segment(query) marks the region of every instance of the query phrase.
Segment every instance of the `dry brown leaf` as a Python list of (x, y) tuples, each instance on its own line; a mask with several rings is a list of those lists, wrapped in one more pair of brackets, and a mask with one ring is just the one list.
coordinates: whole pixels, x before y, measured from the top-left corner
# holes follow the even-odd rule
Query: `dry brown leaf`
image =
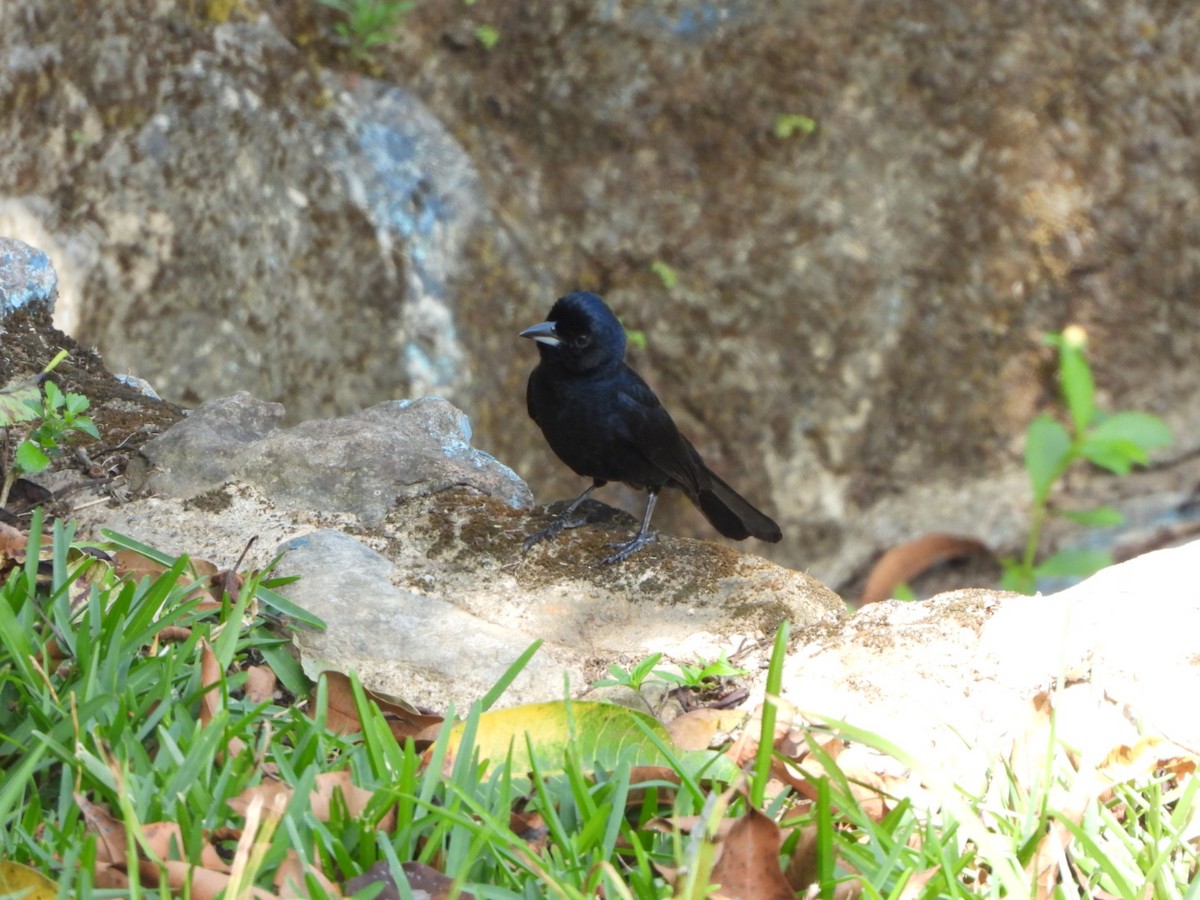
[(1070, 832), (1062, 821), (1056, 818), (1049, 823), (1049, 829), (1039, 842), (1036, 850), (1025, 869), (1026, 875), (1030, 877), (1035, 889), (1034, 897), (1038, 900), (1051, 900), (1054, 896), (1062, 868), (1061, 864), (1066, 858), (1066, 851), (1073, 839)]
[(549, 831), (544, 819), (541, 814), (535, 811), (519, 812), (514, 811), (510, 815), (509, 830), (520, 839), (525, 841), (530, 848), (539, 853), (547, 847)]
[(160, 642), (167, 643), (182, 643), (189, 639), (193, 630), (187, 626), (169, 625), (160, 629), (157, 634), (157, 638)]
[[(118, 576), (123, 577), (127, 575), (138, 581), (144, 578), (156, 579), (170, 568), (133, 550), (127, 549), (119, 549), (113, 555), (114, 570)], [(203, 598), (198, 608), (205, 610), (220, 607), (221, 596), (218, 592), (214, 601), (212, 592), (205, 587), (211, 577), (218, 572), (217, 567), (212, 563), (202, 559), (190, 559), (188, 573), (184, 577), (200, 583), (184, 597), (185, 601), (199, 597)]]
[(252, 665), (246, 668), (247, 679), (244, 689), (244, 696), (247, 701), (257, 704), (269, 702), (273, 699), (277, 684), (277, 678), (273, 670), (268, 667)]
[(19, 563), (24, 560), (28, 541), (27, 536), (15, 528), (5, 523), (0, 522), (0, 566), (4, 565), (8, 560)]
[(908, 881), (899, 897), (899, 900), (917, 900), (922, 894), (923, 890), (934, 876), (941, 870), (941, 866), (937, 865), (913, 875)]
[[(438, 870), (420, 862), (406, 862), (401, 865), (413, 897), (427, 897), (431, 900), (446, 900), (452, 880)], [(382, 861), (375, 864), (363, 874), (347, 881), (344, 888), (347, 894), (357, 893), (370, 885), (383, 884), (383, 889), (376, 896), (376, 900), (398, 900), (401, 896), (390, 866)], [(464, 891), (456, 895), (463, 900), (474, 900), (474, 895)]]
[(782, 838), (779, 827), (771, 818), (752, 808), (736, 820), (719, 846), (719, 856), (710, 877), (710, 882), (718, 886), (717, 896), (737, 900), (795, 900), (795, 893), (785, 878), (780, 866), (779, 854)]
[[(440, 716), (423, 714), (398, 701), (370, 691), (365, 691), (366, 695), (382, 712), (394, 736), (401, 744), (408, 736), (420, 741), (425, 733), (432, 731), (434, 738), (444, 719)], [(326, 680), (328, 701), (326, 713), (326, 727), (338, 733), (353, 733), (361, 730), (361, 723), (359, 719), (349, 676), (330, 669), (320, 674)], [(317, 689), (314, 685), (312, 709), (316, 707), (315, 701)]]
[(858, 602), (859, 607), (889, 598), (898, 584), (909, 581), (935, 565), (953, 558), (980, 553), (990, 552), (985, 544), (974, 538), (938, 533), (931, 533), (896, 546), (885, 552), (872, 568)]
[[(184, 843), (180, 826), (174, 822), (155, 822), (146, 824), (143, 829), (146, 848), (160, 860), (185, 860)], [(201, 849), (201, 867), (228, 873), (228, 867), (212, 842), (212, 835)]]
[[(350, 680), (345, 674), (328, 669), (320, 674), (319, 679), (323, 679), (326, 683), (327, 704), (326, 711), (326, 727), (336, 733), (343, 734), (361, 731), (361, 722), (358, 715)], [(319, 684), (314, 684), (310, 710), (315, 710)]]
[[(314, 789), (310, 796), (309, 804), (312, 814), (321, 821), (328, 821), (335, 791), (340, 791), (350, 816), (361, 816), (374, 796), (372, 792), (352, 785), (349, 769), (319, 774), (315, 780)], [(256, 798), (260, 798), (265, 808), (271, 808), (281, 796), (286, 798), (285, 802), (289, 802), (294, 788), (276, 779), (269, 779), (256, 786), (244, 790), (239, 796), (228, 801), (228, 806), (241, 815), (246, 815)], [(395, 826), (395, 811), (393, 807), (378, 823), (378, 829), (390, 832)]]
[(96, 862), (92, 877), (94, 888), (124, 890), (129, 888), (130, 882), (123, 863), (120, 867), (113, 864)]
[(306, 884), (306, 876), (311, 875), (321, 886), (325, 897), (342, 897), (340, 889), (317, 868), (313, 866), (306, 866), (293, 849), (288, 851), (276, 871), (273, 883), (280, 898), (307, 898), (311, 897)]
[[(217, 713), (223, 709), (223, 696), (221, 690), (223, 674), (220, 664), (207, 641), (201, 640), (201, 686), (206, 689), (201, 696), (200, 719), (202, 726), (208, 727)], [(246, 749), (245, 743), (240, 738), (231, 738), (223, 752), (235, 757)]]
[[(162, 864), (166, 871), (166, 884), (172, 891), (183, 891), (190, 883), (192, 900), (215, 900), (225, 892), (230, 883), (230, 875), (226, 872), (215, 871), (180, 861), (172, 860)], [(252, 888), (247, 892), (240, 893), (237, 899), (252, 898), (256, 900), (277, 900), (276, 895), (272, 892), (257, 888)], [(153, 869), (157, 875), (157, 867), (151, 863), (143, 862), (142, 878), (149, 877)]]
[(205, 640), (201, 640), (201, 686), (205, 689), (201, 696), (200, 703), (200, 721), (202, 725), (207, 727), (222, 708), (222, 695), (220, 688), (223, 678), (223, 671), (209, 643)]
[[(874, 821), (880, 821), (892, 808), (891, 798), (906, 784), (906, 780), (895, 775), (871, 771), (861, 767), (844, 765), (839, 768), (848, 782), (852, 795), (859, 806), (870, 815)], [(772, 766), (772, 775), (790, 787), (809, 800), (816, 800), (816, 791), (812, 783), (823, 777), (833, 777), (817, 758), (810, 756), (799, 761)]]
[(731, 736), (748, 721), (748, 714), (744, 711), (709, 708), (699, 708), (678, 716), (665, 725), (666, 729), (676, 746), (683, 750), (704, 750), (717, 745), (722, 745), (732, 740)]
[(818, 830), (816, 825), (808, 825), (803, 827), (785, 870), (785, 877), (795, 892), (804, 892), (811, 885), (817, 883), (819, 879), (818, 854), (819, 855)]
[(79, 792), (74, 792), (74, 798), (82, 813), (89, 830), (97, 835), (97, 845), (96, 860), (97, 866), (104, 865), (124, 866), (127, 862), (127, 846), (124, 826), (117, 820), (102, 806), (92, 803), (86, 796)]

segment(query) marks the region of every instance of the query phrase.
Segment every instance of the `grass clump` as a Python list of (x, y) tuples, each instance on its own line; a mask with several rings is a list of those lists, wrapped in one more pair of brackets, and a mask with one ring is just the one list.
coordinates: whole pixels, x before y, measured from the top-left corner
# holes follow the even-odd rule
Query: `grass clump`
[[(503, 898), (705, 898), (723, 895), (853, 897), (1184, 896), (1196, 870), (1195, 782), (1186, 759), (1157, 756), (1140, 778), (1081, 790), (1082, 773), (1067, 766), (1029, 786), (1001, 767), (984, 798), (941, 785), (916, 757), (846, 723), (801, 724), (772, 703), (742, 728), (741, 750), (682, 749), (653, 718), (618, 707), (568, 701), (489, 710), (535, 647), (462, 719), (419, 716), (371, 695), (352, 677), (306, 680), (276, 626), (279, 582), (266, 573), (197, 578), (186, 559), (168, 559), (119, 536), (111, 546), (159, 557), (151, 575), (96, 556), (62, 521), (45, 530), (38, 514), (23, 548), (0, 551), (0, 889), (31, 869), (50, 877), (60, 896), (349, 896), (417, 896)], [(909, 782), (849, 763), (843, 752), (851, 743), (870, 746), (914, 772)], [(787, 634), (781, 630), (772, 660), (767, 696), (779, 696)], [(257, 680), (265, 668), (278, 678), (264, 693)]]

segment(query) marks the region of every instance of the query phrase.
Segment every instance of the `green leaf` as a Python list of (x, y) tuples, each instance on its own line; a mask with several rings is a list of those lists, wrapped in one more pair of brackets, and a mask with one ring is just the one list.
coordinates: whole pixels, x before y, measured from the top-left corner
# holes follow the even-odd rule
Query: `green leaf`
[(1173, 440), (1172, 432), (1163, 420), (1151, 414), (1130, 411), (1116, 413), (1104, 418), (1091, 429), (1088, 435), (1089, 440), (1119, 440), (1131, 443), (1146, 451), (1168, 446)]
[(54, 382), (47, 380), (43, 386), (48, 406), (54, 409), (61, 409), (65, 403), (65, 398), (62, 392)]
[(1113, 561), (1110, 555), (1103, 551), (1085, 550), (1062, 550), (1035, 566), (1035, 576), (1040, 577), (1086, 577), (1108, 566), (1112, 565)]
[(476, 39), (485, 50), (492, 50), (500, 40), (500, 32), (493, 26), (484, 24), (479, 26), (475, 30), (475, 35)]
[(1035, 503), (1044, 500), (1054, 482), (1066, 467), (1072, 457), (1071, 439), (1065, 427), (1043, 412), (1028, 427), (1025, 452), (1025, 465), (1033, 487)]
[(15, 423), (28, 421), (41, 416), (41, 396), (38, 379), (32, 379), (0, 392), (0, 428), (6, 428)]
[(1035, 593), (1036, 587), (1033, 575), (1020, 559), (1013, 557), (1002, 557), (1000, 561), (1003, 571), (1001, 582), (1002, 589), (1028, 595)]
[(1080, 455), (1091, 463), (1123, 476), (1129, 473), (1133, 464), (1144, 464), (1149, 461), (1147, 454), (1138, 444), (1122, 439), (1111, 439), (1107, 440), (1090, 437), (1079, 448)]
[(664, 287), (668, 290), (674, 289), (678, 283), (678, 275), (675, 269), (663, 260), (654, 260), (650, 265), (650, 269), (660, 280)]
[(1059, 516), (1086, 526), (1097, 527), (1107, 527), (1118, 526), (1124, 523), (1125, 517), (1118, 511), (1110, 507), (1100, 507), (1095, 509), (1081, 510), (1064, 510), (1057, 513)]
[(18, 446), (15, 456), (16, 466), (25, 474), (33, 474), (41, 471), (49, 465), (50, 459), (48, 455), (35, 444), (29, 441), (24, 441)]
[(779, 114), (776, 119), (773, 129), (774, 136), (779, 139), (785, 140), (797, 135), (805, 138), (816, 129), (816, 121), (809, 117), (801, 114)]
[(1076, 434), (1083, 434), (1095, 416), (1094, 397), (1094, 383), (1090, 367), (1085, 358), (1081, 347), (1066, 341), (1060, 343), (1060, 375), (1062, 390), (1075, 427)]
[(72, 427), (89, 435), (95, 439), (99, 440), (100, 434), (93, 421), (90, 417), (83, 417), (78, 419), (74, 422)]
[(87, 410), (91, 404), (89, 398), (84, 395), (73, 393), (68, 393), (65, 398), (66, 402), (66, 411), (73, 416), (77, 416)]

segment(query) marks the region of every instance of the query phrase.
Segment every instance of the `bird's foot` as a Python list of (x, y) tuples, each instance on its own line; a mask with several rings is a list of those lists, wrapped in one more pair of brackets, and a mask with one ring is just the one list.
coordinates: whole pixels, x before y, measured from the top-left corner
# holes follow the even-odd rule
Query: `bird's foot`
[(611, 544), (607, 546), (618, 548), (617, 552), (602, 560), (602, 565), (610, 565), (623, 561), (640, 549), (657, 540), (657, 534), (646, 532), (637, 534), (634, 538), (625, 542)]
[(527, 553), (533, 546), (540, 542), (554, 537), (564, 530), (576, 528), (587, 524), (587, 517), (575, 517), (571, 518), (560, 516), (551, 522), (549, 526), (530, 535), (525, 539), (523, 552)]

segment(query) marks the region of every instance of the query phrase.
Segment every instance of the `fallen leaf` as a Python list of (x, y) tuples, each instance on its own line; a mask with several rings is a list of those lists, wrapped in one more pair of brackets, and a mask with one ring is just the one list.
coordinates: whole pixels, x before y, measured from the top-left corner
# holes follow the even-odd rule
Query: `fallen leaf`
[(246, 668), (247, 679), (244, 689), (244, 697), (249, 702), (257, 704), (269, 702), (273, 699), (277, 684), (277, 679), (273, 670), (268, 667), (252, 665)]
[(306, 875), (314, 878), (322, 888), (323, 893), (318, 896), (337, 897), (343, 896), (337, 886), (332, 882), (317, 868), (306, 865), (295, 851), (289, 849), (276, 871), (273, 882), (279, 897), (284, 898), (309, 898), (311, 895), (306, 883)]
[[(568, 745), (582, 752), (583, 766), (614, 769), (621, 761), (636, 766), (669, 764), (669, 760), (649, 734), (669, 745), (670, 738), (662, 724), (649, 715), (618, 705), (599, 702), (575, 701), (570, 702), (552, 701), (489, 711), (479, 716), (473, 750), (483, 760), (504, 761), (511, 751), (513, 771), (519, 772), (531, 769), (530, 752), (534, 754), (542, 773), (561, 772)], [(727, 758), (712, 751), (678, 751), (674, 755), (692, 775), (729, 781), (736, 778), (738, 770)], [(459, 723), (451, 730), (444, 767), (449, 773), (459, 750), (464, 724)]]
[[(432, 867), (420, 862), (404, 862), (401, 866), (413, 897), (427, 897), (431, 900), (447, 900), (453, 880)], [(346, 882), (345, 891), (349, 894), (357, 893), (370, 885), (383, 883), (384, 887), (376, 896), (376, 900), (398, 900), (401, 896), (391, 867), (385, 862), (378, 862), (364, 873)], [(474, 894), (464, 891), (456, 895), (462, 900), (475, 900)]]
[[(321, 821), (328, 821), (335, 791), (340, 793), (351, 817), (361, 817), (374, 796), (372, 792), (354, 785), (349, 770), (338, 770), (317, 775), (314, 782), (314, 789), (309, 798), (309, 807), (314, 817)], [(256, 799), (260, 799), (266, 809), (277, 803), (289, 803), (293, 792), (292, 786), (273, 778), (244, 790), (237, 797), (229, 799), (228, 804), (238, 814), (246, 815)], [(395, 826), (395, 810), (393, 807), (378, 823), (377, 828), (389, 833)]]
[(0, 522), (0, 565), (6, 560), (20, 561), (24, 559), (28, 542), (28, 537), (17, 529), (7, 524)]
[(909, 581), (935, 565), (950, 559), (974, 554), (990, 552), (985, 544), (974, 538), (938, 533), (931, 533), (893, 547), (884, 553), (872, 568), (858, 602), (859, 607), (889, 598), (898, 585)]
[(699, 750), (714, 749), (730, 742), (732, 734), (747, 723), (749, 717), (746, 711), (714, 709), (705, 707), (679, 715), (664, 726), (677, 747), (686, 750)]
[(0, 895), (20, 897), (24, 900), (55, 900), (58, 896), (58, 887), (56, 883), (38, 871), (22, 864), (10, 861), (0, 861)]
[[(327, 688), (326, 727), (337, 733), (352, 733), (361, 731), (361, 722), (359, 718), (350, 679), (343, 673), (327, 669), (320, 677), (326, 680)], [(437, 729), (445, 719), (441, 716), (424, 714), (399, 701), (364, 689), (365, 694), (379, 709), (397, 741), (401, 743), (408, 737), (416, 738), (428, 729)], [(316, 707), (317, 686), (314, 685), (312, 709)]]
[(780, 864), (779, 853), (782, 841), (779, 826), (772, 819), (752, 807), (743, 816), (736, 820), (719, 846), (719, 855), (709, 880), (717, 887), (717, 896), (737, 900), (795, 900), (795, 892), (784, 877)]
[[(223, 682), (223, 671), (209, 643), (203, 639), (200, 643), (201, 651), (201, 686), (205, 689), (200, 698), (200, 721), (203, 726), (209, 726), (216, 714), (223, 709), (223, 694), (221, 689)], [(233, 737), (227, 743), (221, 755), (223, 759), (226, 753), (233, 757), (240, 755), (246, 748), (246, 744), (239, 738)]]
[(110, 815), (107, 809), (90, 801), (86, 796), (76, 791), (73, 796), (83, 815), (89, 830), (97, 836), (97, 844), (96, 861), (98, 865), (109, 864), (124, 866), (127, 862), (127, 848), (125, 830), (122, 824)]

